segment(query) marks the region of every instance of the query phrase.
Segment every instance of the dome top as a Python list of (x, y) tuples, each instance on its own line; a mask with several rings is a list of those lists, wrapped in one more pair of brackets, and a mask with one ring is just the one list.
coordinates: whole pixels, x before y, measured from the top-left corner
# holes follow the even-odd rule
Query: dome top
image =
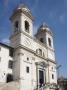
[(43, 29), (48, 28), (48, 25), (45, 23), (43, 23), (40, 27), (40, 29)]
[(26, 5), (22, 4), (19, 5), (15, 8), (11, 17), (12, 19), (12, 15), (13, 16), (18, 13), (22, 12), (28, 16), (29, 18), (33, 19), (32, 14), (28, 7)]
[(31, 12), (27, 6), (23, 4), (21, 4), (17, 6), (16, 9), (17, 10), (21, 9), (23, 11), (27, 12), (31, 14)]
[(39, 27), (38, 32), (38, 33), (41, 32), (47, 32), (52, 33), (52, 32), (49, 26), (45, 23), (44, 23)]

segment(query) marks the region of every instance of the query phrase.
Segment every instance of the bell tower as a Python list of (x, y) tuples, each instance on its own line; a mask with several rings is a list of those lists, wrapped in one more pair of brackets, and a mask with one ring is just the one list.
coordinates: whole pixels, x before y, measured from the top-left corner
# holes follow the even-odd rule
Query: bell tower
[(12, 17), (11, 15), (10, 19), (12, 23), (12, 33), (10, 38), (11, 44), (14, 48), (15, 47), (20, 44), (21, 44), (22, 37), (23, 39), (22, 33), (32, 37), (33, 35), (33, 23), (32, 25), (33, 18), (31, 12), (25, 5), (22, 4), (18, 6), (18, 8), (17, 6), (13, 12)]
[(48, 26), (48, 24), (47, 26), (44, 22), (39, 28), (36, 35), (35, 35), (38, 40), (45, 45), (46, 45), (47, 49), (48, 56), (46, 57), (48, 58), (55, 61), (55, 55), (54, 51), (53, 38), (53, 34), (51, 30)]
[[(14, 59), (13, 68), (13, 76), (14, 80), (18, 80), (20, 83), (20, 90), (32, 90), (30, 89), (31, 87), (31, 81), (30, 83), (31, 79), (30, 76), (31, 72), (31, 70), (30, 67), (31, 69), (31, 64), (27, 63), (26, 62), (27, 59), (25, 58), (29, 58), (26, 56), (30, 53), (26, 51), (27, 50), (23, 48), (26, 46), (27, 48), (28, 46), (27, 47), (28, 43), (26, 45), (25, 39), (27, 39), (27, 42), (29, 42), (28, 39), (33, 36), (33, 18), (31, 12), (27, 7), (28, 6), (26, 6), (22, 4), (20, 5), (18, 7), (17, 6), (13, 12), (12, 17), (11, 15), (10, 19), (12, 23), (12, 31), (10, 39), (11, 43), (11, 44), (14, 48), (14, 52), (13, 61)], [(29, 72), (30, 74), (28, 75)], [(30, 68), (30, 72), (29, 71)], [(27, 82), (28, 80), (28, 84)]]
[(46, 45), (48, 47), (52, 49), (53, 49), (53, 36), (52, 32), (48, 26), (48, 24), (47, 26), (44, 22), (39, 28), (36, 35), (35, 35), (38, 40), (42, 43)]

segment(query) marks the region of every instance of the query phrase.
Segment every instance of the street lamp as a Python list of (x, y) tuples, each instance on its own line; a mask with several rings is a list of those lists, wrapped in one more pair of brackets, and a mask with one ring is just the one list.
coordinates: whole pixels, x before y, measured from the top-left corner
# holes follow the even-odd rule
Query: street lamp
[(56, 67), (57, 71), (58, 78), (59, 78), (60, 70), (59, 70), (62, 65), (59, 65)]

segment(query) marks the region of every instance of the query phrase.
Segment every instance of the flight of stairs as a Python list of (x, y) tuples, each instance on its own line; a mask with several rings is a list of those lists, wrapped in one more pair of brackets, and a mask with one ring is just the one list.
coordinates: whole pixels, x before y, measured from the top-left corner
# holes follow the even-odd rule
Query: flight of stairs
[[(15, 81), (7, 83), (0, 83), (0, 90), (20, 90), (20, 87), (19, 82)], [(45, 84), (47, 85), (40, 87), (42, 88), (33, 89), (36, 90), (56, 90), (56, 88), (57, 86), (53, 84)]]
[(42, 88), (38, 88), (35, 90), (59, 90), (57, 85), (53, 83), (54, 84), (45, 84), (47, 85), (40, 87)]
[(0, 83), (0, 90), (20, 90), (19, 87), (19, 83), (17, 82), (11, 82), (9, 83), (3, 83), (5, 84)]

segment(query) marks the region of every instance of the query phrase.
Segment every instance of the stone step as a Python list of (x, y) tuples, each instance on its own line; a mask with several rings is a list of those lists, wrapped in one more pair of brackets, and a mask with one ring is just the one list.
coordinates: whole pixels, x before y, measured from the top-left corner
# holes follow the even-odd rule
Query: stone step
[(20, 90), (19, 87), (19, 83), (17, 82), (12, 82), (3, 84), (1, 82), (0, 86), (0, 90)]

